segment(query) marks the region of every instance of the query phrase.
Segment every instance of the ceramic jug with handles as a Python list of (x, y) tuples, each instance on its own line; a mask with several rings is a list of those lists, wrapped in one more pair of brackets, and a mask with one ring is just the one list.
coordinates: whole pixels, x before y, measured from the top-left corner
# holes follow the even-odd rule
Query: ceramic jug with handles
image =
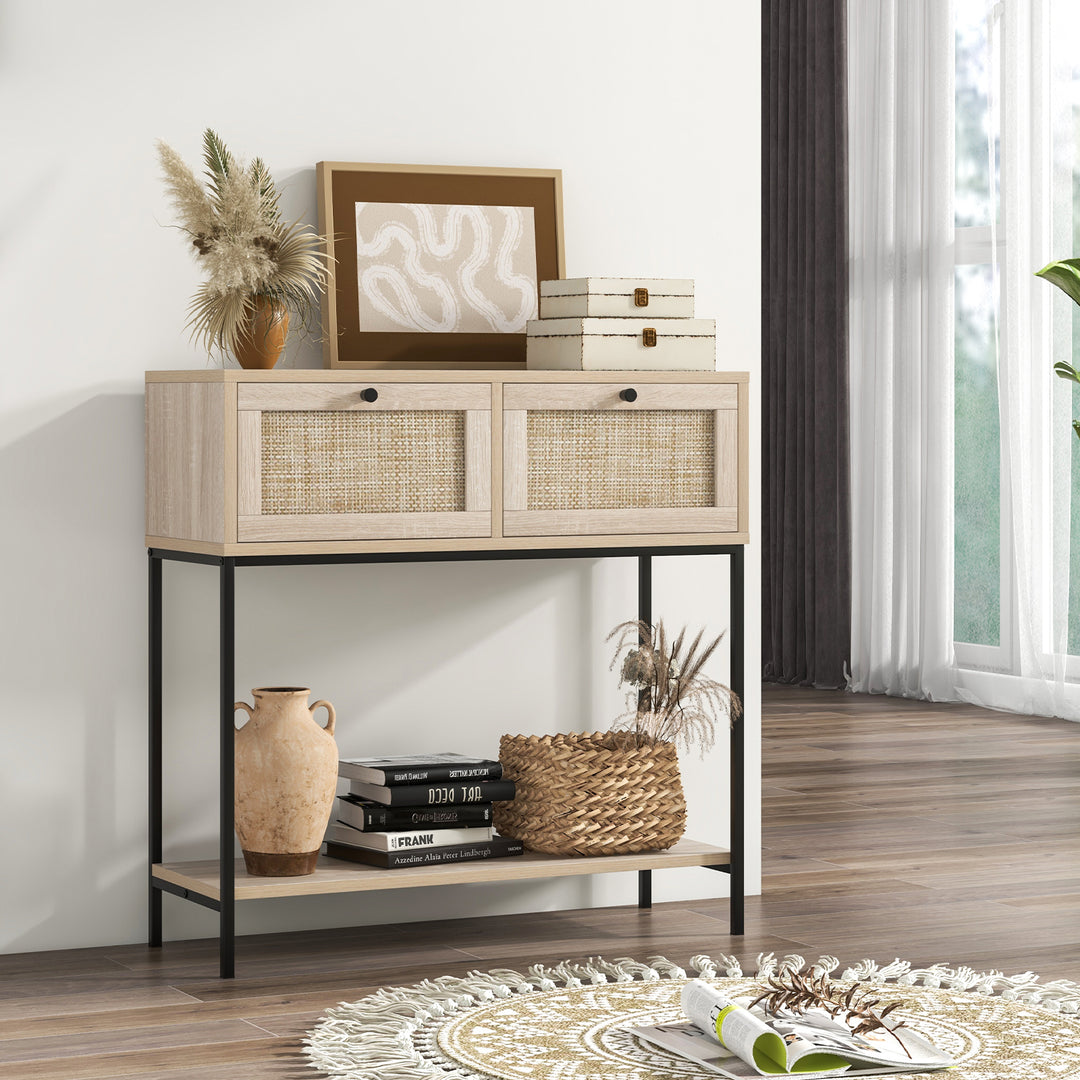
[[(309, 689), (296, 687), (265, 687), (252, 690), (255, 707), (236, 701), (234, 711), (244, 709), (250, 719), (235, 732), (235, 828), (242, 847), (248, 874), (261, 876), (299, 876), (313, 873), (336, 793), (338, 753), (334, 738), (335, 710), (329, 702), (320, 700), (308, 707)], [(329, 717), (325, 728), (319, 726), (312, 713), (321, 706), (326, 708)]]

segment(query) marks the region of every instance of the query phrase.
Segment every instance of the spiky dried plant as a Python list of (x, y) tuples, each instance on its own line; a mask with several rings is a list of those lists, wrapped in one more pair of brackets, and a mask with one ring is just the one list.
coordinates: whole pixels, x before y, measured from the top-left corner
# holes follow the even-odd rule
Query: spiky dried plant
[(303, 325), (309, 321), (327, 280), (327, 260), (322, 248), (323, 238), (301, 222), (283, 223), (279, 208), (279, 194), (266, 164), (257, 157), (247, 167), (237, 161), (214, 130), (208, 128), (203, 139), (205, 182), (201, 181), (175, 150), (159, 139), (157, 147), (167, 189), (180, 220), (179, 228), (188, 235), (206, 278), (191, 301), (186, 327), (208, 352), (234, 353), (241, 335), (254, 313), (257, 297), (266, 297), (296, 314)]
[(874, 990), (857, 982), (850, 987), (838, 986), (824, 972), (805, 970), (778, 976), (771, 976), (767, 981), (767, 989), (751, 1002), (749, 1008), (761, 1004), (766, 1011), (775, 1015), (783, 1011), (800, 1016), (812, 1008), (822, 1009), (833, 1019), (845, 1024), (855, 1036), (881, 1030), (892, 1036), (910, 1059), (910, 1052), (896, 1033), (898, 1029), (908, 1026), (902, 1021), (894, 1019), (889, 1025), (885, 1022), (892, 1012), (904, 1005), (903, 1001), (894, 1001), (878, 1009), (881, 999), (874, 996)]
[(732, 690), (704, 674), (703, 668), (722, 640), (723, 633), (703, 644), (703, 629), (688, 643), (686, 627), (670, 640), (661, 619), (654, 626), (642, 621), (630, 621), (619, 624), (609, 633), (607, 641), (616, 640), (615, 652), (610, 667), (619, 669), (620, 684), (632, 687), (628, 699), (634, 706), (615, 721), (613, 730), (627, 731), (637, 747), (654, 742), (671, 742), (684, 751), (696, 749), (702, 754), (714, 744), (717, 723), (725, 714), (732, 723), (741, 713), (741, 703)]

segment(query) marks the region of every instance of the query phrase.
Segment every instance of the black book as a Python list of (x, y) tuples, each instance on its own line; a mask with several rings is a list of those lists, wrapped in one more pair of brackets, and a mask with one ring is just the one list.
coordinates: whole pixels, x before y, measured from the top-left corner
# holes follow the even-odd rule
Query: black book
[(358, 862), (389, 869), (451, 863), (521, 855), (524, 849), (521, 841), (496, 836), (489, 841), (441, 847), (393, 851), (374, 851), (328, 841), (326, 845), (326, 853), (328, 857)]
[(353, 779), (350, 783), (350, 793), (367, 800), (390, 806), (438, 806), (460, 804), (485, 803), (513, 800), (515, 796), (515, 782), (505, 780), (387, 786), (369, 784)]
[(365, 801), (355, 795), (339, 795), (335, 818), (363, 831), (389, 831), (418, 829), (444, 829), (470, 827), (490, 827), (493, 820), (491, 803), (477, 803), (469, 805), (413, 806), (391, 807)]
[(475, 758), (450, 752), (437, 754), (396, 756), (380, 759), (343, 759), (339, 761), (339, 775), (349, 779), (384, 786), (438, 782), (442, 783), (473, 780), (496, 780), (502, 778), (502, 764), (496, 760)]

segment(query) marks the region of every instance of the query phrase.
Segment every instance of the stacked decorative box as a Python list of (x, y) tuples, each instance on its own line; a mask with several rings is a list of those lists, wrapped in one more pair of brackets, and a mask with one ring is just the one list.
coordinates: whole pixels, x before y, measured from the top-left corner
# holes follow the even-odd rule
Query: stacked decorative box
[(540, 282), (540, 319), (528, 321), (526, 367), (532, 369), (600, 371), (634, 370), (715, 371), (715, 319), (694, 319), (694, 282), (688, 279), (579, 278)]

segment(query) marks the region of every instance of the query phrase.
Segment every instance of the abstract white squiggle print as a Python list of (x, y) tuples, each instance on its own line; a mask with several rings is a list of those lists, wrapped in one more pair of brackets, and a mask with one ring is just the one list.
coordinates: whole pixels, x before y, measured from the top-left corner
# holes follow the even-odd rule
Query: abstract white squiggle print
[(537, 317), (537, 292), (534, 215), (531, 207), (369, 203), (356, 203), (356, 225), (358, 302), (361, 331), (522, 333), (528, 320)]

